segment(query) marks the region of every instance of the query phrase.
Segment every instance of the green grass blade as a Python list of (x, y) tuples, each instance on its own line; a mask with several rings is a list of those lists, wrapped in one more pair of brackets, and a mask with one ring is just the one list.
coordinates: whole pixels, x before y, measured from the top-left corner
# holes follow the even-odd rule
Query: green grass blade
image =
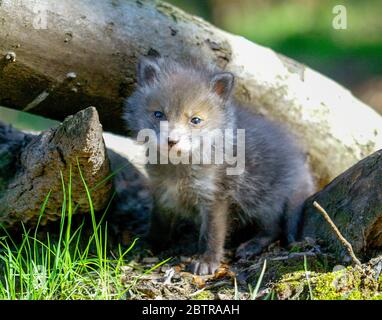
[(258, 294), (259, 289), (261, 285), (266, 268), (266, 260), (265, 258), (262, 270), (258, 280), (255, 288), (252, 293), (251, 298), (253, 300), (255, 300)]

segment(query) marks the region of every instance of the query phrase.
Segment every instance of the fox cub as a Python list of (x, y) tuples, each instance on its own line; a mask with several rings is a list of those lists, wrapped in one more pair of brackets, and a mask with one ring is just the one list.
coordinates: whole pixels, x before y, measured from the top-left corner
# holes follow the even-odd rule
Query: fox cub
[[(202, 251), (199, 259), (191, 263), (192, 272), (202, 275), (214, 273), (222, 260), (227, 236), (234, 231), (249, 230), (250, 240), (240, 245), (236, 252), (239, 257), (257, 254), (278, 238), (293, 243), (298, 233), (298, 227), (304, 200), (315, 190), (312, 176), (305, 162), (305, 157), (292, 136), (278, 125), (241, 107), (233, 98), (234, 75), (210, 66), (202, 66), (192, 63), (182, 63), (162, 58), (142, 58), (138, 65), (137, 88), (125, 103), (124, 117), (129, 128), (138, 134), (146, 129), (152, 133), (147, 142), (148, 150), (156, 161), (148, 161), (146, 168), (155, 203), (148, 236), (154, 244), (165, 244), (169, 239), (176, 217), (184, 216), (192, 218), (200, 225), (199, 244)], [(236, 158), (236, 172), (232, 164)]]

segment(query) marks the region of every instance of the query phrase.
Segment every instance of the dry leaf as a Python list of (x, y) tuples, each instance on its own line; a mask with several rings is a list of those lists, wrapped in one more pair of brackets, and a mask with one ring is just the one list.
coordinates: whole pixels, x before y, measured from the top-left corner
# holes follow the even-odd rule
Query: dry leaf
[(193, 284), (197, 285), (199, 289), (200, 289), (204, 288), (206, 284), (204, 279), (199, 276), (195, 275), (193, 277)]

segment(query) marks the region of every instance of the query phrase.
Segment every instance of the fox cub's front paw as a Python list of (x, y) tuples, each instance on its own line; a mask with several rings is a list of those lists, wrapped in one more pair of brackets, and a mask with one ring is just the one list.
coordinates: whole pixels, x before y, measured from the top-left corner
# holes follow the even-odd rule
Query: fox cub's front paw
[(196, 260), (191, 263), (191, 272), (198, 275), (203, 275), (214, 274), (220, 265), (220, 261), (217, 259), (210, 259), (212, 258), (205, 256), (203, 256)]

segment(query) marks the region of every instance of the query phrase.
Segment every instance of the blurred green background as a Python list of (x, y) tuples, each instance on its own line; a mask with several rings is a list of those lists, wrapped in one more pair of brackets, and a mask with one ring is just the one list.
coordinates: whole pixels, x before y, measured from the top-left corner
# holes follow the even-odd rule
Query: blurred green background
[[(245, 37), (262, 45), (267, 46), (306, 65), (326, 75), (350, 89), (359, 98), (370, 105), (382, 114), (382, 0), (350, 0), (344, 1), (318, 0), (167, 0), (171, 3), (190, 13), (197, 15), (225, 30)], [(18, 127), (42, 129), (53, 124), (43, 119), (20, 114), (8, 110), (0, 109), (0, 119), (7, 122), (13, 123)], [(333, 28), (332, 23), (334, 16), (333, 9), (338, 4), (345, 5), (347, 13), (347, 30), (337, 30)]]

